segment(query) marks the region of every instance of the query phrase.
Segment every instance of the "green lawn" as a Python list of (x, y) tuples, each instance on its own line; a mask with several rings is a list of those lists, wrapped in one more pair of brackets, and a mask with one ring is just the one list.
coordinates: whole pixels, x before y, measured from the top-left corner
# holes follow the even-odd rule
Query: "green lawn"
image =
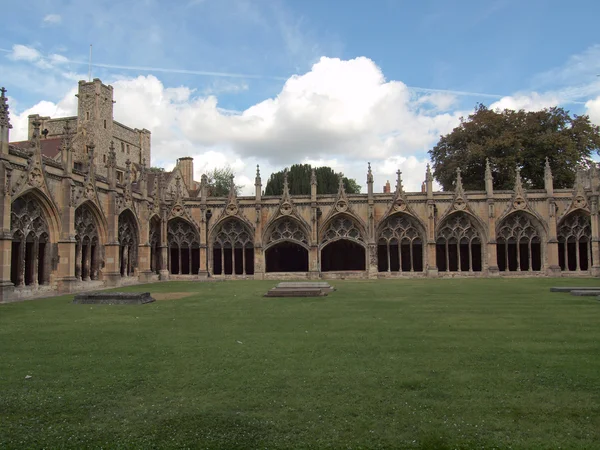
[(334, 281), (339, 291), (320, 299), (267, 298), (261, 297), (275, 282), (164, 283), (120, 289), (158, 293), (191, 292), (190, 297), (138, 306), (72, 305), (70, 296), (0, 305), (0, 448), (327, 448), (407, 447), (414, 448), (600, 448), (600, 302), (594, 297), (579, 297), (548, 292), (552, 285), (600, 285), (600, 280), (504, 279)]

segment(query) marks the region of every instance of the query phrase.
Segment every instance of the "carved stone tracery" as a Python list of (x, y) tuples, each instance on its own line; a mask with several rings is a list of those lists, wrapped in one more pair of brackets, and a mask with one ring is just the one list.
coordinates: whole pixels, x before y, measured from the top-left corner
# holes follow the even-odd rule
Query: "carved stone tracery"
[(471, 218), (467, 214), (455, 213), (445, 220), (444, 224), (439, 230), (437, 234), (438, 243), (450, 242), (467, 243), (481, 243), (481, 237)]
[(252, 236), (241, 222), (235, 219), (230, 219), (224, 221), (220, 226), (218, 233), (214, 236), (213, 245), (216, 248), (229, 248), (233, 247), (238, 248), (251, 246), (253, 242)]
[(332, 219), (323, 235), (322, 244), (323, 246), (329, 242), (340, 239), (346, 239), (364, 244), (364, 238), (361, 232), (354, 222), (354, 221), (347, 217), (342, 216)]
[(285, 219), (279, 220), (268, 236), (266, 244), (269, 244), (281, 241), (290, 241), (301, 245), (308, 246), (308, 240), (306, 234), (297, 221), (286, 217)]
[(497, 236), (498, 243), (510, 242), (511, 243), (520, 243), (539, 242), (540, 236), (537, 228), (532, 221), (528, 214), (520, 213), (514, 213), (506, 218), (498, 229)]

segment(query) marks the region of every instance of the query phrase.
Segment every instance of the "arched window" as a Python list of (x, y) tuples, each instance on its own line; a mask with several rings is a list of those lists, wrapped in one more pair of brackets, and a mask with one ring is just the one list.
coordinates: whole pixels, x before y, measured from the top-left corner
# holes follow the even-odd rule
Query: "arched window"
[(265, 254), (266, 272), (305, 272), (309, 270), (308, 265), (309, 257), (307, 248), (308, 246), (308, 238), (305, 232), (297, 220), (289, 218), (284, 218), (277, 221), (271, 228), (265, 241)]
[(128, 209), (119, 214), (118, 231), (118, 236), (120, 248), (120, 271), (122, 277), (132, 276), (137, 266), (138, 244), (139, 240), (136, 222), (132, 212)]
[(321, 249), (321, 272), (334, 271), (365, 270), (366, 263), (364, 238), (359, 228), (352, 219), (343, 215), (334, 218), (328, 225), (323, 234)]
[(497, 257), (498, 267), (500, 271), (537, 271), (541, 270), (542, 263), (541, 246), (541, 239), (538, 228), (534, 223), (531, 215), (521, 212), (517, 212), (510, 215), (502, 221), (498, 228), (497, 235)]
[(451, 215), (442, 223), (437, 234), (436, 247), (436, 252), (437, 266), (439, 271), (453, 272), (462, 272), (466, 271), (473, 272), (482, 270), (482, 240), (479, 232), (476, 227), (473, 219), (467, 213), (459, 212)]
[(11, 232), (13, 237), (11, 259), (11, 281), (16, 287), (44, 285), (50, 283), (51, 261), (51, 250), (49, 238), (49, 228), (40, 203), (32, 194), (26, 194), (13, 201), (11, 208)]
[(403, 214), (401, 215), (395, 215), (387, 219), (384, 226), (380, 229), (378, 240), (378, 268), (379, 272), (401, 272), (406, 271), (410, 272), (423, 270), (423, 238), (412, 218)]
[(199, 247), (200, 241), (198, 232), (190, 223), (180, 218), (169, 220), (168, 224), (167, 237), (169, 248), (170, 264), (169, 262), (170, 273), (175, 274), (197, 274), (199, 270), (200, 256)]
[(213, 275), (233, 275), (238, 274), (245, 275), (254, 273), (254, 250), (252, 234), (239, 219), (228, 219), (218, 226), (218, 230), (215, 232), (213, 242)]
[(591, 223), (589, 215), (582, 212), (573, 212), (566, 217), (561, 223), (558, 229), (559, 264), (562, 271), (582, 271), (589, 270), (592, 265), (591, 230)]
[(76, 209), (75, 214), (76, 262), (75, 267), (75, 277), (82, 281), (97, 280), (99, 276), (100, 256), (100, 250), (97, 224), (95, 219), (89, 206), (84, 203)]

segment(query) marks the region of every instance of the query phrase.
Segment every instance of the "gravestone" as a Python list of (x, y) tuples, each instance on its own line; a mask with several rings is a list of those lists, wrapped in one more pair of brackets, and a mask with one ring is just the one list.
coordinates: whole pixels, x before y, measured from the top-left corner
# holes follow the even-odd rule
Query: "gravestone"
[(264, 296), (267, 297), (317, 297), (326, 296), (335, 290), (329, 283), (325, 282), (280, 282), (277, 286), (269, 290)]
[(139, 293), (141, 292), (92, 292), (90, 293), (82, 293), (76, 295), (73, 301), (74, 304), (143, 304), (156, 301), (149, 292)]

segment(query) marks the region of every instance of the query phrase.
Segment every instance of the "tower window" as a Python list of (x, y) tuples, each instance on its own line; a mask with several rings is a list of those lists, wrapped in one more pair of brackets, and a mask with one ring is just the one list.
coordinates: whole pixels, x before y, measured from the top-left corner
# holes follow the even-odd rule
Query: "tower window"
[(128, 143), (127, 146), (127, 154), (130, 154), (130, 147)]
[(103, 155), (103, 162), (106, 163), (106, 155)]
[(105, 118), (104, 120), (104, 129), (108, 128), (107, 127), (107, 122)]
[(86, 113), (86, 119), (89, 120), (90, 119), (90, 115), (89, 111), (87, 112)]
[(121, 144), (121, 148), (123, 154), (125, 150), (125, 145), (122, 141)]

